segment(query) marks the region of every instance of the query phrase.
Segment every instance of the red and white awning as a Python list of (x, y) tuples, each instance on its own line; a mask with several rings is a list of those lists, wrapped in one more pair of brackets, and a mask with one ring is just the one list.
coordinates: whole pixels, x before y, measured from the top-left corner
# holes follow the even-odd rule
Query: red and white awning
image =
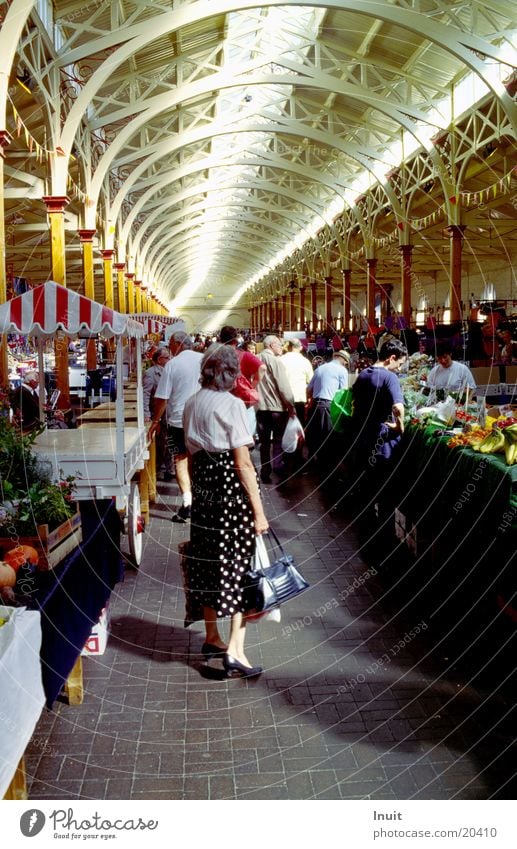
[(117, 312), (52, 281), (47, 282), (0, 305), (0, 333), (16, 333), (35, 336), (50, 336), (61, 330), (67, 335), (75, 335), (82, 331), (109, 337), (116, 336), (142, 337), (146, 332), (141, 323), (126, 315)]
[(167, 315), (167, 316), (159, 314), (145, 313), (137, 313), (133, 315), (136, 320), (141, 321), (157, 322), (162, 326), (160, 330), (156, 331), (149, 330), (148, 332), (161, 332), (164, 326), (173, 324), (178, 320), (171, 316)]
[(166, 326), (166, 322), (164, 321), (157, 315), (145, 313), (137, 313), (132, 317), (144, 326), (146, 334), (161, 334)]

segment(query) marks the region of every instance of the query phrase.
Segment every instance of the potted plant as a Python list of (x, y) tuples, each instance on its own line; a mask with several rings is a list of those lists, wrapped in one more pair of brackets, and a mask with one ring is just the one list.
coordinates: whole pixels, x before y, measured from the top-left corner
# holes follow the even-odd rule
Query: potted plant
[(74, 478), (69, 477), (56, 483), (51, 479), (51, 465), (36, 457), (31, 447), (38, 431), (23, 435), (18, 427), (5, 414), (0, 417), (0, 556), (20, 544), (27, 544), (37, 549), (40, 555), (40, 568), (52, 568), (81, 541), (80, 530), (80, 516), (73, 498)]

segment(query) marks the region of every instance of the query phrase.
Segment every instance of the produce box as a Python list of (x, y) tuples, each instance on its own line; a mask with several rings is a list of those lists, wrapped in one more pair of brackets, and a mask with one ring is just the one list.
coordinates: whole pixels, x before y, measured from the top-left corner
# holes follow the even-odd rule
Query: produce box
[(24, 536), (0, 537), (0, 550), (3, 554), (19, 545), (26, 545), (31, 546), (37, 550), (40, 558), (39, 569), (43, 571), (50, 570), (56, 567), (82, 540), (81, 514), (77, 508), (76, 513), (51, 532), (49, 532), (48, 524), (38, 525), (38, 535), (30, 536)]
[(84, 656), (98, 656), (103, 655), (106, 649), (109, 634), (110, 618), (108, 604), (101, 612), (98, 622), (93, 627), (90, 635), (81, 653)]

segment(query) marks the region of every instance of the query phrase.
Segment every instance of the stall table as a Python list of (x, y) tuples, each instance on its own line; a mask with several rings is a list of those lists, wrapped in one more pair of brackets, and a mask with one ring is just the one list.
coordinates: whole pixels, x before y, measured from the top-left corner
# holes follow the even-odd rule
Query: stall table
[[(77, 422), (78, 426), (87, 423), (115, 423), (116, 419), (116, 412), (115, 405), (109, 402), (101, 404), (96, 407), (82, 413), (77, 416)], [(124, 409), (124, 423), (136, 423), (138, 419), (137, 401), (127, 403), (125, 398)]]
[(83, 541), (55, 570), (37, 573), (37, 585), (34, 593), (29, 600), (31, 607), (40, 611), (42, 636), (41, 653), (41, 668), (46, 704), (50, 708), (62, 689), (79, 657), (93, 626), (97, 621), (116, 583), (123, 579), (123, 567), (120, 552), (120, 518), (111, 500), (81, 503)]
[(448, 609), (452, 619), (459, 616), (459, 608), (473, 616), (476, 609), (493, 611), (506, 605), (516, 594), (515, 561), (517, 526), (517, 466), (507, 466), (503, 455), (485, 455), (467, 448), (449, 448), (442, 428), (430, 425), (426, 427), (410, 425), (406, 428), (395, 473), (392, 478), (390, 492), (396, 506), (395, 529), (401, 546), (409, 548), (413, 563), (409, 567), (401, 566), (401, 547), (395, 549), (389, 565), (394, 571), (401, 568), (412, 573), (415, 593), (428, 592), (434, 609), (440, 609), (440, 616)]
[(40, 650), (42, 643), (42, 631), (40, 613), (20, 608), (0, 608), (1, 617), (9, 620), (0, 629), (0, 673), (2, 684), (0, 688), (0, 715), (2, 719), (3, 734), (0, 743), (0, 798), (14, 800), (27, 798), (23, 754), (39, 719), (45, 701), (40, 660)]

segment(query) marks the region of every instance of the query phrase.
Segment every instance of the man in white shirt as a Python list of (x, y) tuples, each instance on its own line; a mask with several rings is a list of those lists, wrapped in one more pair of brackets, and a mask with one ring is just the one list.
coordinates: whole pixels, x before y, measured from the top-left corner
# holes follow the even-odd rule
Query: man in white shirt
[[(281, 360), (286, 367), (288, 378), (294, 397), (296, 414), (301, 424), (305, 428), (306, 419), (307, 387), (313, 376), (313, 368), (308, 358), (304, 356), (302, 342), (296, 338), (289, 341), (287, 353), (283, 354)], [(303, 446), (299, 446), (291, 457), (295, 469), (303, 466)]]
[(437, 363), (430, 372), (427, 378), (427, 384), (431, 389), (440, 390), (444, 390), (445, 393), (449, 392), (458, 393), (464, 396), (464, 402), (468, 403), (469, 397), (477, 387), (473, 376), (470, 370), (465, 364), (452, 360), (452, 348), (450, 343), (444, 341), (437, 344)]
[(183, 421), (183, 412), (186, 401), (200, 389), (200, 368), (203, 355), (199, 352), (192, 350), (193, 342), (190, 336), (181, 330), (171, 334), (169, 344), (171, 358), (164, 367), (162, 375), (154, 396), (155, 400), (152, 423), (149, 432), (150, 439), (159, 425), (162, 415), (166, 411), (168, 439), (170, 451), (174, 455), (176, 479), (182, 498), (182, 505), (172, 517), (173, 522), (185, 523), (190, 519), (192, 499), (191, 484), (188, 465), (188, 455), (184, 440)]
[(313, 369), (311, 364), (307, 358), (302, 353), (303, 349), (301, 341), (296, 338), (289, 341), (288, 346), (290, 350), (282, 356), (282, 361), (287, 370), (288, 378), (294, 395), (296, 414), (303, 425), (304, 423), (304, 409), (307, 399), (307, 387), (313, 376)]

